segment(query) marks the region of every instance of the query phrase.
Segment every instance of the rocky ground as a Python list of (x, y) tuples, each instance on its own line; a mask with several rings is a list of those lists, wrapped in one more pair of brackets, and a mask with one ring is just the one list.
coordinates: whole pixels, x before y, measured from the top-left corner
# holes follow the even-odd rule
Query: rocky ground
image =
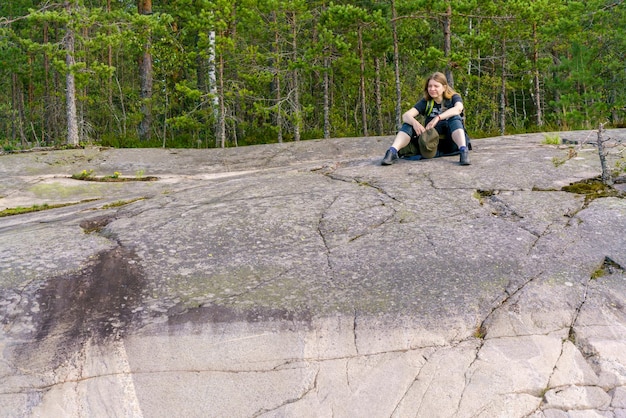
[[(93, 148), (0, 155), (0, 209), (37, 206), (40, 211), (0, 217), (0, 417), (118, 416), (147, 417), (626, 417), (626, 204), (622, 186), (586, 195), (562, 189), (602, 173), (595, 146), (595, 131), (551, 133), (579, 145), (544, 145), (544, 133), (473, 140), (470, 167), (458, 166), (458, 156), (378, 165), (392, 137), (348, 138), (212, 150), (122, 150)], [(605, 132), (614, 142), (626, 138), (626, 129)], [(609, 164), (618, 164), (620, 146), (609, 149)]]

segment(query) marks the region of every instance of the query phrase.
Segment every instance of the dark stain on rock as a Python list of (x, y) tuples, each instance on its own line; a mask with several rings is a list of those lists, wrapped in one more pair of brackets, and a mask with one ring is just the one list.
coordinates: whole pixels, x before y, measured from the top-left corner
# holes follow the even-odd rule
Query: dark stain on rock
[(68, 355), (89, 339), (99, 342), (122, 337), (138, 317), (136, 308), (140, 306), (144, 284), (144, 274), (135, 253), (121, 247), (117, 247), (111, 250), (100, 253), (92, 264), (75, 274), (68, 276), (56, 277), (48, 280), (45, 285), (36, 292), (35, 299), (39, 306), (39, 312), (34, 316), (35, 332), (33, 346), (54, 344), (53, 350), (62, 357), (64, 352)]
[(208, 323), (223, 323), (244, 322), (251, 323), (270, 322), (279, 326), (282, 324), (293, 324), (297, 323), (308, 327), (312, 321), (312, 315), (308, 309), (294, 311), (280, 308), (256, 307), (252, 307), (244, 309), (237, 309), (232, 307), (219, 305), (210, 305), (191, 308), (185, 308), (178, 305), (171, 308), (168, 312), (168, 326), (175, 328), (187, 324), (196, 325), (200, 325)]

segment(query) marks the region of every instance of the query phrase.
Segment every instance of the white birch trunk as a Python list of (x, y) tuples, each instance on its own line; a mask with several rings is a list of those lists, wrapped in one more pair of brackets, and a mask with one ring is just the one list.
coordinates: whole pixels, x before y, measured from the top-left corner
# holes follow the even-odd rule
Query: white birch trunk
[[(79, 139), (76, 102), (76, 94), (75, 77), (72, 68), (75, 63), (74, 55), (75, 49), (75, 32), (70, 28), (68, 27), (65, 40), (67, 73), (66, 78), (66, 106), (67, 128), (67, 144), (73, 146), (79, 146)], [(72, 5), (68, 2), (68, 12), (71, 11)]]
[(216, 36), (215, 31), (211, 31), (209, 34), (209, 63), (208, 68), (209, 90), (213, 107), (213, 111), (216, 122), (218, 118), (219, 101), (218, 96), (216, 70), (216, 64), (215, 60), (216, 54), (216, 46), (215, 42)]

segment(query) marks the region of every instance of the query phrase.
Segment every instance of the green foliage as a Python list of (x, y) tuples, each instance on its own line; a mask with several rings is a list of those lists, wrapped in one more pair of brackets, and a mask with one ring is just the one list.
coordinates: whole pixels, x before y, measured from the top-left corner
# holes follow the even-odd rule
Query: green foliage
[(551, 145), (560, 145), (562, 141), (561, 140), (560, 136), (557, 134), (545, 134), (544, 137), (544, 141), (543, 139), (542, 144)]
[(83, 170), (79, 173), (76, 173), (71, 176), (72, 179), (81, 180), (85, 180), (89, 179), (93, 177), (93, 170), (85, 170), (87, 169)]
[(47, 203), (42, 205), (34, 205), (30, 207), (24, 207), (8, 208), (0, 211), (0, 217), (16, 215), (44, 210), (51, 208)]
[(605, 275), (605, 270), (602, 268), (598, 268), (592, 273), (590, 278), (593, 280), (599, 279)]
[(13, 208), (8, 208), (0, 211), (0, 217), (4, 217), (9, 216), (18, 215), (35, 212), (69, 206), (77, 203), (61, 204), (49, 204), (45, 203), (41, 205), (35, 205), (28, 207), (20, 207), (20, 206)]
[(552, 161), (555, 167), (558, 167), (564, 164), (568, 161), (577, 156), (577, 153), (574, 148), (570, 147), (568, 150), (567, 155), (564, 157), (554, 157), (553, 156)]
[[(107, 209), (120, 207), (136, 202), (136, 201), (145, 200), (145, 198), (141, 197), (142, 198), (138, 198), (127, 200), (122, 200), (116, 201), (112, 203), (103, 205), (101, 209), (105, 210)], [(95, 230), (93, 231), (85, 230), (86, 233), (93, 232), (97, 231)]]

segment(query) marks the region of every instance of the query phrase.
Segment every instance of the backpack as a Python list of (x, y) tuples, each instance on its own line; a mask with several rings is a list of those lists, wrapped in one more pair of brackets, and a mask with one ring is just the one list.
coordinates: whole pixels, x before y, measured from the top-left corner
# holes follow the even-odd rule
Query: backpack
[(428, 117), (428, 116), (432, 111), (434, 107), (434, 100), (432, 99), (427, 102), (426, 110), (424, 116), (424, 117)]

